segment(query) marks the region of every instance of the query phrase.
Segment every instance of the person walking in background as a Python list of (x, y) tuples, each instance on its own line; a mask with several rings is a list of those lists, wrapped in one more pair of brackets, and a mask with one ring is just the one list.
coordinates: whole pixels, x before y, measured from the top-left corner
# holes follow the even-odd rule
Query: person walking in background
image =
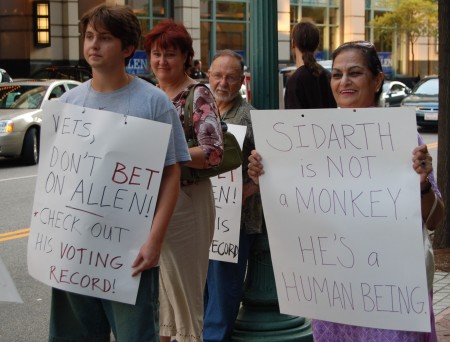
[[(259, 187), (249, 177), (247, 171), (247, 163), (243, 163), (242, 167), (243, 177), (243, 186), (241, 224), (238, 258), (238, 263), (233, 263), (214, 260), (210, 260), (205, 291), (204, 342), (230, 341), (239, 309), (243, 292), (243, 287), (248, 257), (256, 234), (261, 233), (263, 216)], [(248, 159), (250, 153), (255, 147), (250, 112), (254, 108), (240, 96), (239, 91), (244, 80), (244, 61), (240, 55), (231, 50), (223, 50), (217, 52), (213, 59), (208, 73), (211, 90), (218, 105), (222, 120), (231, 124), (243, 125), (247, 127), (246, 135), (244, 140), (243, 151), (244, 160)]]
[(196, 59), (196, 60), (193, 61), (193, 66), (190, 71), (190, 77), (193, 79), (204, 79), (206, 78), (206, 74), (200, 69), (202, 69), (202, 65), (201, 61)]
[[(176, 208), (168, 229), (161, 253), (160, 276), (160, 333), (162, 342), (168, 342), (171, 336), (175, 336), (179, 342), (188, 341), (202, 341), (203, 321), (203, 296), (206, 280), (209, 256), (209, 248), (214, 234), (215, 207), (211, 181), (205, 179), (194, 183), (181, 180), (181, 189)], [(191, 37), (183, 25), (171, 20), (160, 21), (146, 36), (144, 45), (149, 57), (150, 66), (158, 80), (159, 86), (171, 100), (175, 106), (180, 119), (184, 124), (186, 99), (191, 89), (197, 82), (188, 76), (187, 72), (194, 54)], [(190, 167), (200, 169), (219, 165), (223, 155), (223, 139), (218, 109), (213, 96), (206, 86), (197, 86), (194, 91), (192, 111), (192, 125), (188, 130), (196, 136), (199, 146), (189, 148), (192, 161), (185, 164)]]
[[(420, 176), (421, 202), (421, 211), (422, 215), (425, 252), (429, 297), (429, 306), (428, 313), (432, 330), (430, 333), (381, 329), (350, 325), (318, 320), (312, 320), (314, 342), (367, 341), (390, 341), (433, 342), (437, 341), (433, 309), (432, 286), (434, 271), (433, 255), (431, 246), (428, 242), (427, 230), (434, 230), (442, 219), (444, 206), (433, 174), (432, 159), (421, 137), (418, 133), (418, 146), (412, 152), (412, 168)], [(365, 41), (356, 41), (343, 44), (334, 51), (332, 55), (333, 64), (332, 68), (331, 87), (338, 106), (342, 108), (361, 108), (376, 107), (382, 91), (384, 76), (379, 58), (373, 44)], [(259, 176), (263, 175), (263, 166), (260, 155), (254, 150), (249, 158), (249, 174), (255, 182), (259, 182)]]
[(166, 155), (158, 199), (151, 230), (146, 241), (144, 241), (132, 266), (134, 270), (133, 276), (141, 274), (136, 303), (133, 305), (52, 289), (52, 296), (49, 341), (110, 341), (111, 329), (117, 341), (159, 341), (158, 309), (159, 271), (158, 265), (162, 242), (179, 193), (180, 168), (177, 162), (185, 162), (191, 160), (180, 122), (175, 109), (164, 93), (149, 83), (127, 74), (125, 68), (138, 45), (141, 34), (139, 21), (130, 8), (125, 6), (101, 4), (84, 14), (80, 21), (84, 47), (84, 57), (92, 68), (93, 75), (92, 79), (64, 94), (59, 101), (96, 109), (104, 108), (118, 113), (166, 123), (173, 126)]
[(330, 74), (315, 59), (314, 54), (318, 47), (320, 35), (319, 30), (314, 23), (307, 21), (302, 21), (293, 28), (291, 40), (292, 47), (297, 69), (288, 79), (286, 86), (284, 101), (285, 100), (285, 109), (336, 108), (336, 103), (331, 91), (330, 84)]

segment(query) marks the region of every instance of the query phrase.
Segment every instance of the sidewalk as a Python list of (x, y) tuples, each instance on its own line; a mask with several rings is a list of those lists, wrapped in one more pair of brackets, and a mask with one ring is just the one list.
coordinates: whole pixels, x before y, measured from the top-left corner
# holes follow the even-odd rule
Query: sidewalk
[(450, 342), (450, 273), (444, 272), (440, 272), (436, 271), (434, 279), (433, 288), (434, 293), (433, 296), (433, 306), (436, 322), (436, 329), (438, 338), (438, 342)]

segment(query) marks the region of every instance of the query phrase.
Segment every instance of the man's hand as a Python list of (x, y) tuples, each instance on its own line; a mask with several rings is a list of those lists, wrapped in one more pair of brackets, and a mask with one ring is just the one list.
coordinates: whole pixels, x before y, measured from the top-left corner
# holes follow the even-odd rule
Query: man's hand
[(160, 258), (161, 246), (152, 242), (150, 238), (150, 241), (146, 241), (141, 247), (139, 251), (138, 255), (132, 265), (132, 268), (134, 268), (134, 273), (133, 271), (132, 276), (136, 276), (143, 271), (157, 266)]

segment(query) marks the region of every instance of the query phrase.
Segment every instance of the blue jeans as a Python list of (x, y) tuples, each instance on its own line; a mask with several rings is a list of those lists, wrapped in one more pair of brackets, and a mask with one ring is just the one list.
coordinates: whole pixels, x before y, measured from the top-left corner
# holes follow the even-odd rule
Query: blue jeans
[(125, 342), (159, 341), (159, 266), (142, 272), (137, 296), (136, 305), (127, 304), (68, 292), (53, 288), (52, 293), (49, 341), (70, 341), (109, 342), (111, 329), (118, 342), (127, 341)]
[(241, 228), (238, 257), (238, 263), (232, 263), (213, 260), (209, 260), (209, 265), (204, 300), (205, 309), (204, 312), (204, 327), (203, 336), (204, 342), (220, 342), (230, 341), (234, 328), (235, 321), (239, 310), (242, 297), (248, 257), (255, 237), (254, 234), (249, 235)]

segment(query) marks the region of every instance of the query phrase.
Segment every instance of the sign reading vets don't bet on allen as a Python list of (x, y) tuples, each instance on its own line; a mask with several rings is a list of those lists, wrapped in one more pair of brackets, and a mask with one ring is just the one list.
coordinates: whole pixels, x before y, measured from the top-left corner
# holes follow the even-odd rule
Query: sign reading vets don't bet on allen
[(28, 269), (32, 276), (50, 286), (72, 292), (131, 304), (135, 303), (140, 276), (132, 277), (132, 264), (138, 254), (140, 247), (147, 237), (151, 227), (164, 164), (171, 127), (166, 124), (116, 113), (85, 108), (50, 100), (44, 107), (44, 118), (41, 129), (41, 153), (28, 244)]

